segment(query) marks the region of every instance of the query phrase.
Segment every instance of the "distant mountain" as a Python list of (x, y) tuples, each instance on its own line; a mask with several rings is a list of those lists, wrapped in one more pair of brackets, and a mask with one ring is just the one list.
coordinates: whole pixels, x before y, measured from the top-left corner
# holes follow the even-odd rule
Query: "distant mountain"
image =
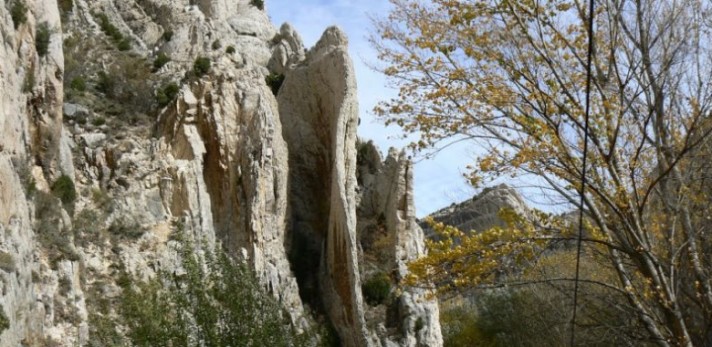
[[(511, 209), (521, 215), (526, 216), (530, 216), (530, 209), (526, 204), (521, 195), (513, 188), (504, 183), (494, 187), (486, 188), (480, 193), (468, 200), (454, 204), (430, 214), (436, 221), (455, 226), (459, 229), (465, 231), (487, 229), (497, 225), (504, 225), (499, 216), (499, 211), (505, 208)], [(431, 234), (429, 226), (422, 219), (419, 224), (426, 232), (426, 236)]]

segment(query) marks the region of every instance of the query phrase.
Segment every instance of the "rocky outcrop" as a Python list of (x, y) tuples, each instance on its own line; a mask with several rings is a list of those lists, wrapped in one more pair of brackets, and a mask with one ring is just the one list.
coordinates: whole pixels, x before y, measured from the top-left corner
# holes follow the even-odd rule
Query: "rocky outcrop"
[(300, 36), (290, 24), (285, 23), (281, 26), (278, 37), (279, 41), (274, 48), (273, 53), (268, 65), (269, 70), (277, 74), (283, 74), (290, 69), (296, 64), (302, 62), (305, 58), (305, 50)]
[[(531, 217), (529, 209), (522, 197), (515, 189), (504, 183), (494, 187), (484, 189), (481, 193), (476, 195), (471, 199), (465, 201), (442, 209), (431, 214), (432, 218), (439, 222), (454, 226), (464, 231), (469, 231), (473, 230), (478, 231), (485, 230), (495, 226), (504, 226), (504, 223), (499, 216), (499, 212), (504, 208), (510, 209), (517, 214), (524, 217)], [(427, 229), (426, 225), (422, 226)]]
[(159, 156), (165, 164), (160, 170), (165, 173), (166, 184), (161, 186), (161, 195), (164, 205), (172, 216), (195, 215), (192, 219), (203, 220), (204, 235), (215, 235), (234, 252), (245, 249), (254, 268), (263, 280), (266, 287), (285, 304), (296, 322), (303, 316), (303, 310), (295, 279), (292, 275), (285, 248), (287, 193), (287, 149), (282, 133), (276, 101), (259, 70), (245, 68), (224, 76), (218, 66), (210, 77), (184, 87), (177, 101), (161, 115), (158, 132), (162, 136)]
[[(27, 19), (16, 28), (8, 11), (17, 1), (0, 2), (0, 26), (3, 44), (0, 50), (0, 210), (0, 307), (10, 326), (0, 332), (0, 346), (89, 345), (95, 320), (117, 314), (115, 308), (97, 313), (97, 302), (110, 302), (121, 292), (119, 277), (150, 278), (160, 271), (181, 273), (176, 234), (187, 234), (199, 254), (202, 247), (220, 244), (236, 257), (245, 259), (264, 286), (284, 306), (297, 329), (308, 327), (311, 313), (328, 318), (344, 346), (415, 345), (440, 346), (437, 307), (420, 292), (407, 291), (399, 296), (389, 323), (371, 327), (365, 321), (380, 312), (363, 304), (360, 276), (367, 275), (356, 234), (364, 221), (381, 216), (394, 241), (386, 246), (394, 283), (405, 275), (405, 263), (423, 253), (422, 235), (414, 221), (410, 163), (394, 153), (379, 170), (370, 184), (357, 184), (356, 130), (358, 122), (355, 76), (343, 32), (329, 27), (315, 47), (306, 52), (298, 34), (287, 24), (276, 30), (265, 13), (249, 0), (144, 0), (48, 1), (25, 0)], [(130, 44), (128, 52), (121, 52), (100, 25), (103, 15)], [(50, 187), (63, 175), (76, 185), (77, 199), (67, 199)], [(47, 53), (39, 55), (36, 42), (39, 23), (47, 23), (50, 32)], [(80, 76), (91, 86), (84, 91), (72, 90), (71, 103), (63, 103), (64, 88)], [(357, 193), (363, 189), (390, 193), (367, 198), (376, 201), (368, 215), (359, 212), (365, 196)], [(170, 83), (178, 85), (178, 94), (157, 106), (153, 96)], [(73, 41), (71, 67), (71, 77), (64, 69), (62, 43)], [(209, 72), (195, 72), (194, 63), (199, 56), (210, 60)], [(131, 97), (120, 99), (106, 85), (126, 83), (120, 91)], [(168, 64), (150, 69), (160, 52), (170, 57)], [(278, 82), (284, 74), (284, 85), (267, 85), (266, 77)]]
[[(494, 227), (506, 227), (507, 223), (500, 217), (500, 211), (508, 210), (530, 222), (536, 221), (536, 215), (526, 203), (518, 191), (506, 184), (501, 184), (496, 186), (486, 188), (472, 198), (437, 211), (429, 215), (437, 222), (441, 222), (447, 225), (453, 226), (464, 232), (475, 233), (488, 230)], [(464, 309), (477, 311), (479, 291), (463, 291), (450, 295), (439, 297), (439, 309), (446, 315)], [(440, 236), (433, 231), (425, 221), (421, 221), (420, 225), (425, 232), (426, 237), (437, 240)], [(513, 258), (499, 259), (500, 267), (505, 268), (509, 267), (515, 269), (515, 262)]]
[(355, 75), (347, 50), (347, 41), (344, 34), (337, 28), (333, 27), (326, 30), (319, 42), (308, 53), (305, 61), (293, 70), (287, 72), (285, 81), (278, 95), (280, 114), (284, 127), (284, 136), (290, 148), (289, 164), (290, 168), (291, 228), (296, 244), (308, 240), (310, 251), (318, 256), (318, 268), (303, 270), (318, 273), (318, 278), (303, 278), (303, 284), (309, 286), (319, 286), (322, 303), (345, 346), (367, 346), (367, 333), (365, 326), (358, 268), (355, 232), (356, 228), (356, 155), (355, 146), (358, 117)]
[[(47, 189), (49, 182), (63, 174), (73, 175), (71, 163), (63, 162), (68, 159), (60, 154), (62, 139), (62, 112), (63, 92), (62, 79), (63, 65), (61, 24), (55, 1), (38, 1), (28, 0), (19, 9), (12, 2), (0, 1), (0, 41), (0, 135), (0, 260), (0, 313), (9, 319), (9, 325), (6, 330), (0, 332), (0, 346), (17, 346), (24, 342), (36, 340), (48, 331), (43, 331), (48, 318), (54, 315), (55, 292), (58, 276), (48, 279), (48, 283), (39, 283), (35, 275), (40, 269), (40, 253), (33, 233), (35, 208), (29, 198), (29, 194), (35, 189)], [(51, 222), (58, 228), (64, 228), (67, 215), (55, 215), (56, 219)], [(86, 329), (86, 325), (77, 324), (74, 331)], [(80, 299), (81, 293), (71, 293)]]
[[(382, 163), (377, 149), (370, 142), (359, 144), (359, 179), (361, 191), (359, 209), (359, 239), (363, 255), (362, 273), (366, 277), (378, 271), (388, 273), (394, 283), (399, 283), (408, 273), (407, 263), (425, 254), (424, 236), (423, 232), (416, 222), (413, 195), (413, 169), (412, 164), (405, 154), (394, 149), (390, 150), (386, 160)], [(438, 303), (434, 299), (428, 298), (426, 290), (415, 288), (404, 288), (393, 300), (385, 313), (380, 307), (368, 307), (369, 320), (378, 332), (383, 346), (441, 346), (443, 342), (440, 328)]]

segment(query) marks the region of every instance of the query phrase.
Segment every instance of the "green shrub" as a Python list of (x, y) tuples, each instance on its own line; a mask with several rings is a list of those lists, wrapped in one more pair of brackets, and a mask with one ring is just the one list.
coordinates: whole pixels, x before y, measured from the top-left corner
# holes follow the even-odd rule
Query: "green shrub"
[(153, 64), (154, 71), (156, 71), (160, 69), (171, 60), (165, 53), (161, 52), (160, 52), (156, 58), (154, 59)]
[[(95, 73), (93, 70), (98, 66), (91, 64), (87, 64), (87, 56), (90, 50), (96, 49), (96, 41), (86, 36), (76, 33), (65, 36), (62, 47), (64, 58), (64, 74), (63, 78), (65, 95), (65, 101), (77, 102), (76, 97), (80, 95), (90, 87), (91, 87), (89, 77)], [(84, 90), (81, 90), (82, 86), (83, 83)]]
[(485, 344), (485, 339), (478, 328), (478, 322), (476, 313), (473, 309), (459, 308), (453, 309), (443, 309), (440, 315), (444, 345), (450, 347), (464, 347), (479, 343), (486, 346), (498, 346), (492, 341), (486, 341), (493, 344)]
[(209, 72), (211, 66), (211, 62), (209, 58), (205, 57), (198, 57), (195, 61), (194, 63), (193, 70), (196, 75), (196, 76), (201, 77)]
[(173, 83), (169, 83), (164, 89), (165, 94), (170, 98), (175, 98), (180, 90), (178, 85), (177, 84), (172, 82)]
[(25, 23), (27, 20), (27, 8), (25, 4), (24, 0), (17, 0), (14, 1), (10, 10), (13, 23), (15, 29), (17, 29), (20, 25)]
[(60, 261), (65, 259), (75, 261), (79, 259), (79, 256), (74, 249), (69, 237), (69, 233), (63, 233), (60, 227), (62, 222), (62, 214), (60, 205), (61, 201), (56, 197), (42, 191), (37, 191), (34, 196), (35, 208), (35, 230), (39, 242), (47, 254), (52, 268), (56, 268), (56, 264)]
[(106, 119), (100, 116), (98, 116), (92, 120), (92, 125), (97, 126), (97, 127), (106, 124)]
[(222, 251), (206, 252), (204, 260), (192, 252), (192, 245), (185, 245), (181, 255), (184, 274), (177, 276), (173, 273), (162, 273), (155, 279), (124, 288), (118, 312), (124, 317), (128, 337), (135, 346), (305, 346), (305, 334), (299, 336), (290, 328), (286, 314), (273, 297), (261, 288), (254, 274), (243, 265), (237, 264)]
[(152, 69), (151, 63), (140, 57), (130, 53), (116, 52), (106, 65), (103, 71), (98, 71), (95, 86), (96, 91), (103, 93), (106, 97), (101, 99), (101, 104), (94, 106), (95, 110), (108, 115), (122, 117), (114, 117), (118, 122), (113, 125), (134, 124), (140, 120), (148, 121), (145, 117), (148, 113), (154, 111), (156, 107), (154, 94), (155, 90), (155, 79), (151, 73)]
[(167, 42), (171, 41), (172, 38), (174, 33), (171, 29), (167, 29), (169, 30), (164, 31), (163, 36), (162, 34), (163, 39)]
[(264, 0), (251, 0), (250, 4), (253, 6), (254, 6), (261, 10), (264, 10)]
[(41, 276), (38, 271), (33, 270), (32, 269), (31, 274), (32, 283), (40, 283), (42, 280)]
[(31, 197), (37, 190), (35, 177), (32, 174), (30, 165), (23, 163), (17, 163), (13, 162), (13, 164), (17, 169), (18, 175), (25, 191), (26, 196)]
[(86, 247), (89, 243), (100, 244), (103, 239), (102, 236), (101, 229), (106, 218), (106, 214), (99, 214), (96, 210), (87, 208), (77, 214), (72, 223), (74, 230), (73, 229), (75, 243), (78, 241), (82, 246)]
[(272, 73), (272, 74), (267, 75), (265, 79), (266, 83), (271, 89), (275, 97), (278, 93), (284, 81), (285, 77), (283, 74), (276, 74)]
[(104, 93), (106, 96), (111, 97), (115, 96), (116, 82), (115, 78), (111, 75), (110, 75), (103, 71), (98, 72), (98, 78), (96, 86), (97, 91)]
[(36, 81), (35, 78), (33, 71), (28, 70), (25, 76), (23, 83), (23, 92), (26, 93), (32, 92), (35, 86)]
[(231, 45), (226, 48), (226, 53), (229, 54), (234, 54), (236, 51), (235, 47)]
[(38, 224), (36, 227), (38, 234), (42, 234), (59, 233), (60, 226), (62, 215), (60, 205), (61, 202), (54, 196), (41, 190), (37, 190), (34, 196), (35, 212), (35, 219)]
[(127, 51), (131, 49), (131, 43), (129, 39), (127, 38), (125, 38), (123, 39), (117, 43), (117, 48), (121, 51)]
[(0, 333), (9, 328), (10, 324), (10, 322), (4, 311), (4, 308), (1, 304), (0, 306)]
[(212, 50), (219, 50), (217, 49), (221, 48), (221, 43), (219, 39), (215, 39), (217, 40), (213, 41), (212, 46), (211, 45)]
[(131, 47), (131, 43), (129, 39), (125, 38), (118, 28), (111, 23), (107, 15), (102, 13), (96, 15), (99, 19), (99, 23), (100, 27), (105, 34), (110, 37), (120, 51), (128, 51)]
[(72, 79), (70, 84), (70, 88), (76, 91), (78, 91), (82, 92), (86, 90), (86, 82), (82, 76), (79, 76)]
[(25, 191), (27, 195), (27, 196), (31, 196), (37, 191), (36, 182), (33, 176), (30, 179), (25, 186)]
[(425, 327), (425, 323), (422, 317), (418, 317), (414, 325), (414, 330), (417, 332), (421, 330)]
[(108, 229), (109, 233), (113, 236), (121, 238), (136, 239), (140, 238), (145, 232), (145, 230), (137, 221), (126, 218), (119, 218), (112, 222)]
[(58, 1), (59, 9), (60, 9), (62, 13), (72, 12), (73, 8), (73, 0), (60, 0)]
[(0, 252), (0, 269), (7, 272), (13, 272), (15, 269), (15, 262), (13, 257), (12, 254), (5, 252)]
[(107, 194), (107, 192), (100, 188), (92, 188), (90, 192), (91, 194), (91, 199), (95, 206), (109, 213), (113, 211), (113, 204), (114, 200)]
[[(127, 345), (121, 335), (117, 330), (117, 325), (114, 319), (106, 312), (102, 313), (91, 311), (88, 313), (89, 333), (89, 340), (87, 346), (92, 347), (117, 346), (125, 346)], [(109, 301), (103, 297), (92, 300), (96, 302), (90, 302), (87, 299), (87, 304), (96, 306), (103, 305), (107, 306), (110, 304), (105, 304), (104, 301)], [(94, 294), (98, 296), (103, 295), (103, 294)]]
[(390, 279), (387, 274), (383, 273), (379, 273), (371, 278), (362, 285), (362, 289), (364, 297), (367, 303), (372, 306), (376, 306), (381, 304), (385, 302), (389, 295), (391, 290), (391, 283)]
[(168, 236), (168, 240), (176, 241), (182, 244), (186, 241), (185, 238), (186, 235), (185, 230), (185, 220), (181, 218), (173, 219), (171, 223), (172, 227), (170, 234)]
[[(508, 287), (492, 290), (478, 291), (472, 307), (463, 306), (441, 310), (441, 324), (445, 346), (459, 347), (472, 346), (563, 346), (568, 344), (571, 306), (569, 287), (548, 283), (543, 285), (532, 284), (522, 287)], [(603, 346), (646, 345), (648, 344), (631, 343), (641, 336), (642, 327), (632, 317), (620, 309), (625, 306), (620, 293), (609, 292), (604, 288), (583, 285), (581, 289), (584, 293), (577, 321), (577, 346)], [(594, 291), (603, 291), (604, 295), (600, 296)]]
[(117, 41), (123, 38), (123, 36), (117, 27), (112, 24), (108, 16), (104, 13), (100, 13), (96, 16), (99, 17), (99, 26), (104, 33), (108, 36)]
[(71, 291), (72, 287), (72, 282), (70, 278), (65, 276), (58, 279), (58, 287), (60, 295), (65, 296)]
[(172, 82), (158, 89), (156, 96), (156, 100), (160, 107), (164, 107), (168, 105), (172, 101), (175, 99), (179, 92), (180, 88), (176, 83)]
[(41, 57), (45, 56), (48, 52), (49, 45), (51, 33), (47, 23), (43, 22), (37, 26), (35, 37), (35, 45), (37, 53)]
[(96, 16), (99, 18), (99, 24), (101, 29), (105, 34), (111, 38), (116, 41), (120, 41), (123, 37), (123, 36), (117, 27), (114, 26), (110, 21), (107, 15), (103, 13), (101, 13)]
[(72, 180), (69, 176), (62, 175), (53, 183), (51, 189), (53, 194), (62, 201), (63, 204), (68, 205), (72, 204), (76, 200), (77, 196), (75, 186)]

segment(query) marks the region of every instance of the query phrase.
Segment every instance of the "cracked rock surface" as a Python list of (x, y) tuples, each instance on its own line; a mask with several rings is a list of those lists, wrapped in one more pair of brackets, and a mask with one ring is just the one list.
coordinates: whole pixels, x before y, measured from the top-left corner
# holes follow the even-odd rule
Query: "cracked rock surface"
[[(383, 163), (377, 149), (372, 148), (371, 167), (363, 168), (356, 136), (358, 109), (356, 80), (344, 33), (336, 27), (327, 28), (316, 46), (306, 50), (297, 32), (287, 23), (275, 28), (266, 13), (246, 0), (94, 0), (54, 1), (26, 0), (25, 21), (14, 23), (10, 11), (14, 1), (0, 1), (0, 133), (0, 309), (10, 325), (0, 333), (0, 346), (91, 346), (97, 302), (120, 295), (119, 277), (126, 274), (147, 280), (163, 270), (174, 274), (182, 272), (175, 248), (179, 231), (194, 240), (197, 254), (201, 247), (219, 245), (236, 258), (245, 259), (267, 292), (282, 304), (295, 328), (302, 331), (318, 320), (332, 324), (343, 346), (442, 346), (437, 304), (416, 290), (395, 295), (389, 307), (366, 304), (361, 282), (376, 271), (367, 259), (373, 250), (363, 248), (363, 228), (379, 221), (392, 241), (385, 243), (383, 270), (392, 273), (393, 284), (405, 275), (406, 262), (424, 253), (422, 230), (415, 224), (411, 164), (394, 150)], [(61, 196), (57, 181), (72, 181), (77, 197)], [(37, 31), (47, 27), (50, 39), (37, 43)], [(196, 68), (198, 57), (210, 62), (204, 72)], [(107, 22), (115, 29), (114, 39), (107, 32)], [(386, 320), (386, 309), (397, 313)], [(155, 63), (163, 55), (168, 61)]]

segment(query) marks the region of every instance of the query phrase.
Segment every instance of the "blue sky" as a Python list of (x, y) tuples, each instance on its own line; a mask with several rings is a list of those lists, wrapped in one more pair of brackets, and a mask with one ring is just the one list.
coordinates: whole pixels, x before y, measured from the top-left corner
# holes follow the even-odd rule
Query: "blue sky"
[[(354, 62), (359, 90), (360, 116), (359, 136), (364, 139), (372, 139), (380, 148), (382, 153), (386, 153), (389, 147), (403, 148), (407, 141), (395, 139), (401, 132), (399, 127), (386, 127), (374, 117), (371, 110), (379, 100), (396, 95), (395, 91), (385, 87), (386, 81), (383, 75), (370, 69), (367, 64), (377, 63), (376, 54), (369, 44), (367, 38), (372, 27), (369, 16), (385, 16), (390, 6), (387, 0), (304, 0), (300, 1), (286, 0), (266, 0), (266, 7), (274, 24), (278, 27), (285, 22), (292, 24), (300, 34), (307, 48), (313, 46), (328, 26), (337, 25), (348, 34), (351, 55)], [(417, 215), (421, 217), (440, 208), (469, 198), (474, 194), (474, 190), (466, 184), (461, 174), (472, 157), (471, 152), (464, 144), (441, 153), (433, 159), (419, 161), (415, 165), (415, 200)]]

